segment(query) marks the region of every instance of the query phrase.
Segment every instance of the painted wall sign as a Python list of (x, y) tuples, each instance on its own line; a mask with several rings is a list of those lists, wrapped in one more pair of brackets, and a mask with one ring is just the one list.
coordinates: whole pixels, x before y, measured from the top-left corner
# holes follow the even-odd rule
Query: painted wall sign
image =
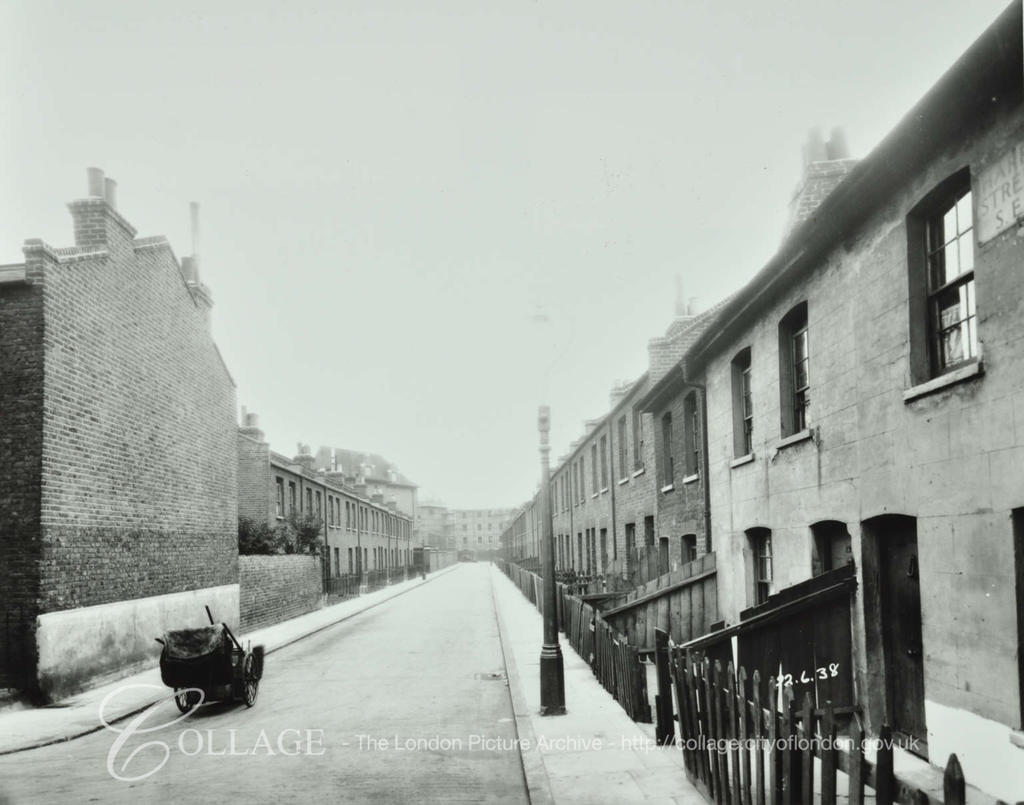
[(1024, 218), (1024, 143), (1015, 146), (996, 162), (983, 170), (978, 177), (976, 187), (976, 227), (979, 244), (983, 244)]

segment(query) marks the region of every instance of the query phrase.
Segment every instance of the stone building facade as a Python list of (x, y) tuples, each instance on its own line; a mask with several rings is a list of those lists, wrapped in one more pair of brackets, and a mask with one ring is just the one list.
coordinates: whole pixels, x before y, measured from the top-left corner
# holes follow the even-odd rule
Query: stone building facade
[[(856, 565), (858, 584), (853, 615), (855, 685), (872, 729), (887, 722), (940, 764), (955, 750), (969, 780), (988, 781), (1003, 798), (1024, 792), (1024, 516), (1024, 282), (1020, 269), (1024, 255), (1024, 102), (1020, 3), (1011, 7), (872, 153), (856, 167), (721, 315), (717, 326), (689, 352), (682, 371), (707, 387), (711, 514), (719, 553), (720, 609), (730, 622), (760, 598), (849, 561)], [(738, 439), (741, 366), (748, 371), (754, 437), (746, 447)]]
[(116, 184), (92, 168), (87, 198), (70, 203), (76, 245), (57, 249), (39, 240), (25, 241), (25, 263), (0, 269), (0, 407), (4, 421), (0, 449), (0, 529), (6, 538), (4, 562), (0, 563), (0, 597), (5, 618), (0, 635), (0, 686), (17, 688), (43, 699), (57, 698), (99, 679), (125, 674), (152, 661), (159, 647), (152, 638), (168, 628), (202, 622), (206, 603), (226, 623), (238, 623), (238, 566), (235, 519), (237, 479), (234, 444), (235, 390), (209, 330), (210, 293), (198, 279), (198, 257), (177, 260), (164, 237), (141, 238), (116, 208)]

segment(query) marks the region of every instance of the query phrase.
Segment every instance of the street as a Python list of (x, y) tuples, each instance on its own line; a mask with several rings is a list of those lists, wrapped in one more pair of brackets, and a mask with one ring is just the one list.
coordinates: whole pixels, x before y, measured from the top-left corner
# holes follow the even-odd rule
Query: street
[[(0, 757), (0, 803), (160, 802), (179, 803), (234, 801), (308, 803), (314, 795), (332, 802), (527, 802), (487, 565), (462, 565), (405, 594), (269, 655), (256, 706), (210, 704), (174, 724), (179, 715), (170, 699), (156, 706), (121, 747), (116, 732), (107, 729), (66, 743)], [(136, 722), (134, 717), (114, 725), (119, 731)]]

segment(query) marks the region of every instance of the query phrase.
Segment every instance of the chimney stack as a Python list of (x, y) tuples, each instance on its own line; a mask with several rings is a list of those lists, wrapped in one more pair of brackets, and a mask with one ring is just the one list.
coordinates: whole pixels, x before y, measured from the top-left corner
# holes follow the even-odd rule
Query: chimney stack
[(264, 441), (264, 432), (259, 428), (258, 417), (255, 413), (248, 412), (245, 406), (241, 407), (241, 417), (242, 423), (240, 428), (240, 432), (261, 442)]
[(102, 169), (90, 166), (87, 170), (88, 184), (88, 197), (73, 201), (68, 205), (73, 218), (75, 241), (76, 246), (89, 249), (106, 249), (110, 251), (130, 249), (137, 231), (116, 211), (116, 182), (112, 179), (106, 178)]
[(191, 256), (181, 258), (182, 272), (186, 282), (195, 299), (203, 304), (207, 312), (212, 306), (212, 297), (208, 287), (202, 283), (200, 276), (199, 237), (199, 203), (190, 201)]
[(803, 176), (790, 201), (790, 220), (785, 233), (786, 237), (800, 225), (814, 216), (819, 206), (835, 189), (858, 161), (849, 157), (849, 150), (844, 131), (838, 127), (832, 129), (829, 140), (824, 142), (819, 128), (809, 130), (807, 141), (803, 147)]

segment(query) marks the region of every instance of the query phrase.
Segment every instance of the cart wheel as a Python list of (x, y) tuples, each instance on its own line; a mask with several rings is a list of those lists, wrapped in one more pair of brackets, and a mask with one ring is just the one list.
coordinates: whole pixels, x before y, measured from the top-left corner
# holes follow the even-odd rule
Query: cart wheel
[(251, 653), (245, 655), (243, 667), (243, 693), (244, 701), (247, 707), (252, 707), (255, 703), (258, 695), (259, 677), (256, 659)]
[(181, 713), (187, 713), (198, 705), (201, 700), (201, 693), (195, 689), (187, 689), (175, 688), (174, 702)]

